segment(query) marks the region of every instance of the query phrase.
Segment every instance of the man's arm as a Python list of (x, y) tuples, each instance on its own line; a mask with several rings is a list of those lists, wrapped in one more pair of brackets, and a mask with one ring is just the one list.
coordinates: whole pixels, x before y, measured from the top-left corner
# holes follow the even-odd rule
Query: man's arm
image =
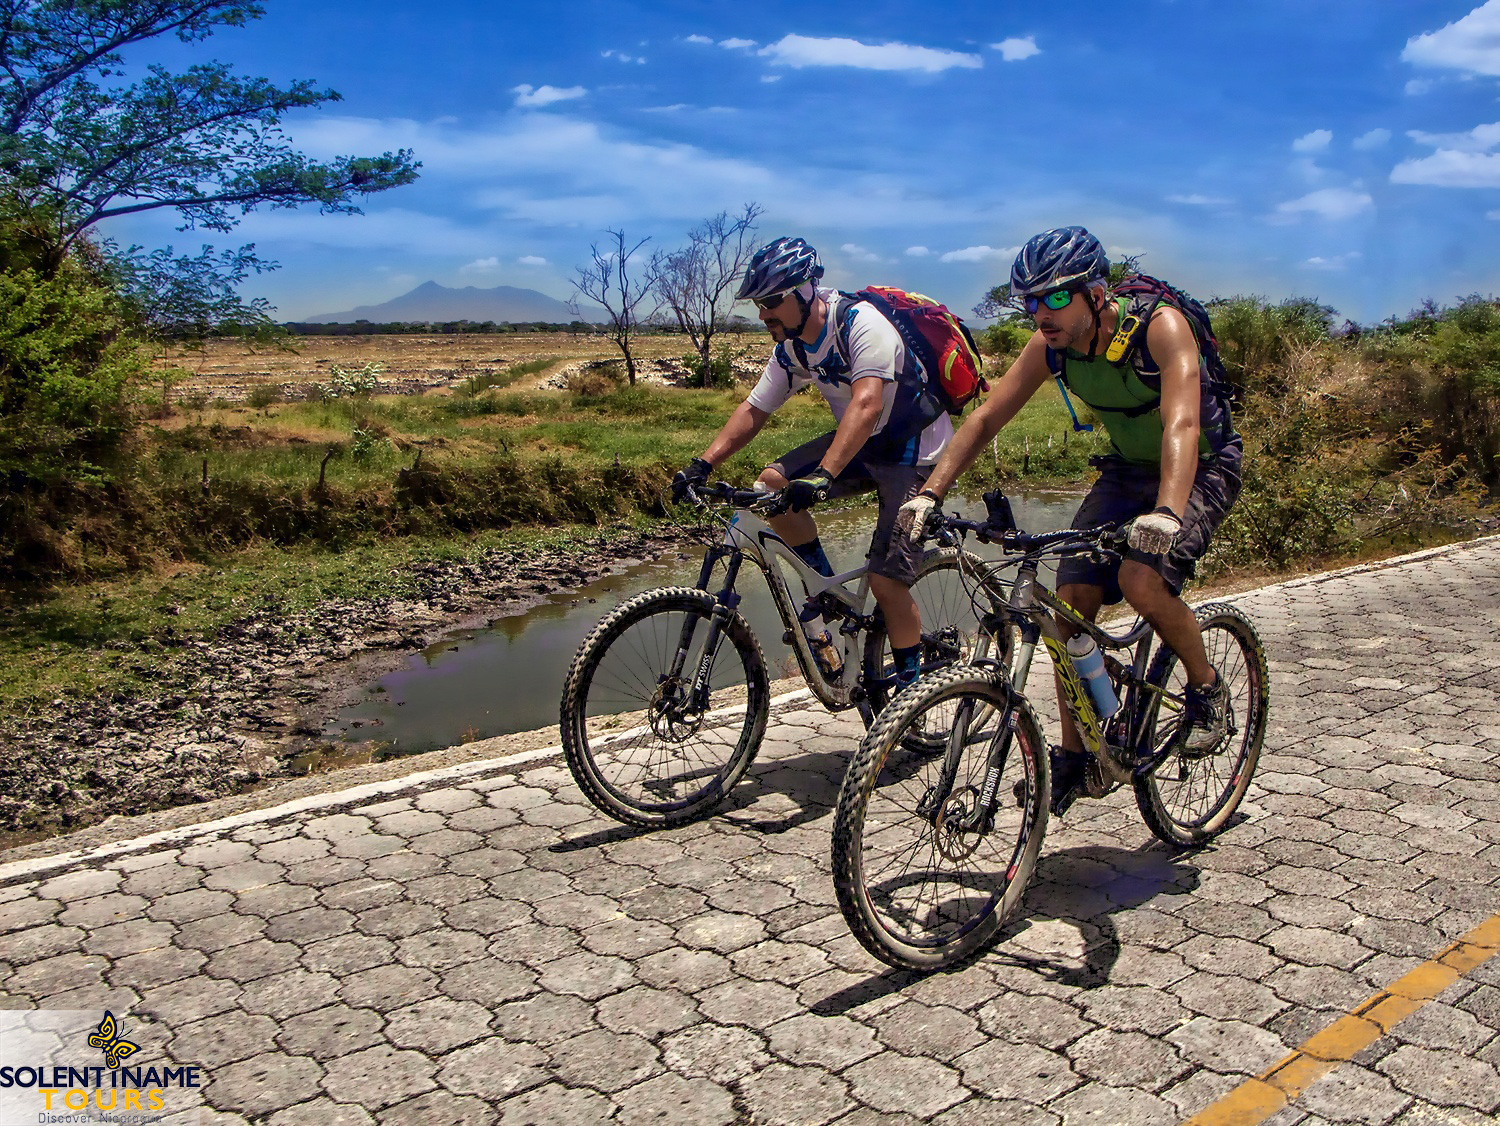
[(1200, 427), (1200, 362), (1197, 341), (1184, 316), (1175, 309), (1163, 305), (1158, 309), (1147, 328), (1147, 345), (1161, 372), (1161, 412), (1163, 424), (1161, 467), (1157, 504), (1168, 508), (1180, 518), (1184, 517), (1198, 466)]
[(749, 443), (761, 429), (770, 416), (770, 412), (751, 405), (747, 399), (737, 406), (718, 434), (710, 443), (701, 456), (714, 469)]
[(851, 387), (852, 399), (839, 422), (832, 442), (820, 462), (833, 478), (837, 477), (870, 438), (884, 408), (884, 388), (887, 380), (874, 375), (867, 375), (854, 381)]
[(963, 423), (935, 467), (923, 489), (940, 498), (945, 496), (955, 480), (971, 465), (985, 445), (1008, 423), (1051, 376), (1046, 360), (1046, 343), (1040, 334), (1033, 334), (1016, 359), (976, 410)]

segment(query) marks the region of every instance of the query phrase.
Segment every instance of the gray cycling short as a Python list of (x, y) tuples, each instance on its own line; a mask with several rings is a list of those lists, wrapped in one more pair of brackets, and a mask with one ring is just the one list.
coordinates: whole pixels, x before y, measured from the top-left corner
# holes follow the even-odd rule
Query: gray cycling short
[[(931, 466), (902, 465), (867, 457), (862, 453), (854, 458), (835, 480), (829, 492), (830, 500), (876, 490), (879, 500), (879, 512), (867, 557), (871, 574), (884, 576), (908, 586), (914, 582), (924, 549), (903, 536), (893, 540), (892, 534), (898, 509), (920, 490), (931, 472)], [(789, 481), (801, 476), (817, 466), (833, 441), (834, 433), (830, 432), (789, 451), (767, 468), (773, 468)]]
[[(1180, 534), (1169, 552), (1159, 556), (1130, 550), (1126, 556), (1158, 571), (1174, 594), (1180, 594), (1184, 583), (1194, 575), (1198, 561), (1207, 551), (1212, 537), (1240, 492), (1242, 447), (1237, 440), (1227, 445), (1214, 461), (1200, 461)], [(1121, 524), (1156, 508), (1160, 476), (1158, 467), (1127, 462), (1114, 456), (1096, 460), (1101, 475), (1081, 504), (1071, 526), (1080, 529), (1106, 524)], [(1075, 583), (1103, 587), (1105, 606), (1117, 603), (1124, 599), (1118, 583), (1118, 564), (1094, 562), (1083, 557), (1071, 557), (1058, 564), (1057, 584)]]

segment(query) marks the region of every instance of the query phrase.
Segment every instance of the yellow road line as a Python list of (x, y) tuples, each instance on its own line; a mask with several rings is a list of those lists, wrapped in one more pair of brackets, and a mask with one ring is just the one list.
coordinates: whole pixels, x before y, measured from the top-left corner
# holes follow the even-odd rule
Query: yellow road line
[(1299, 1048), (1256, 1078), (1248, 1080), (1185, 1122), (1182, 1126), (1257, 1126), (1307, 1090), (1313, 1083), (1391, 1031), (1394, 1026), (1432, 1000), (1468, 972), (1500, 953), (1500, 913), (1479, 925), (1439, 953), (1304, 1042)]

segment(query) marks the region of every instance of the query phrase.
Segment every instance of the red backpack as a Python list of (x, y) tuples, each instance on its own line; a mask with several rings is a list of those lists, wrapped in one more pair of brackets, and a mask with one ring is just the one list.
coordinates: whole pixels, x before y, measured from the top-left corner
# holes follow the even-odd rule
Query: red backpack
[[(982, 360), (967, 326), (943, 305), (923, 295), (885, 286), (872, 286), (844, 296), (850, 300), (868, 302), (896, 327), (908, 352), (916, 357), (927, 374), (928, 387), (946, 411), (955, 417), (988, 386), (982, 375)], [(844, 353), (848, 352), (847, 336), (843, 335), (839, 342)], [(841, 333), (847, 334), (847, 319), (841, 318)]]

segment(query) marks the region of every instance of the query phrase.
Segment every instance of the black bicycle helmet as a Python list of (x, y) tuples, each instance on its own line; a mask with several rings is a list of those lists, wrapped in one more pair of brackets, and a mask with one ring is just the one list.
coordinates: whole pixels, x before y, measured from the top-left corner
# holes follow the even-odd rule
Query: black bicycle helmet
[(1011, 295), (1016, 298), (1071, 286), (1081, 286), (1092, 280), (1107, 280), (1110, 268), (1108, 257), (1099, 241), (1082, 226), (1069, 226), (1050, 230), (1034, 236), (1024, 246), (1013, 264), (1010, 280)]
[(820, 262), (816, 250), (799, 237), (783, 237), (775, 240), (760, 249), (752, 258), (736, 295), (736, 300), (755, 299), (790, 290), (808, 282), (815, 282), (823, 276), (824, 268)]

